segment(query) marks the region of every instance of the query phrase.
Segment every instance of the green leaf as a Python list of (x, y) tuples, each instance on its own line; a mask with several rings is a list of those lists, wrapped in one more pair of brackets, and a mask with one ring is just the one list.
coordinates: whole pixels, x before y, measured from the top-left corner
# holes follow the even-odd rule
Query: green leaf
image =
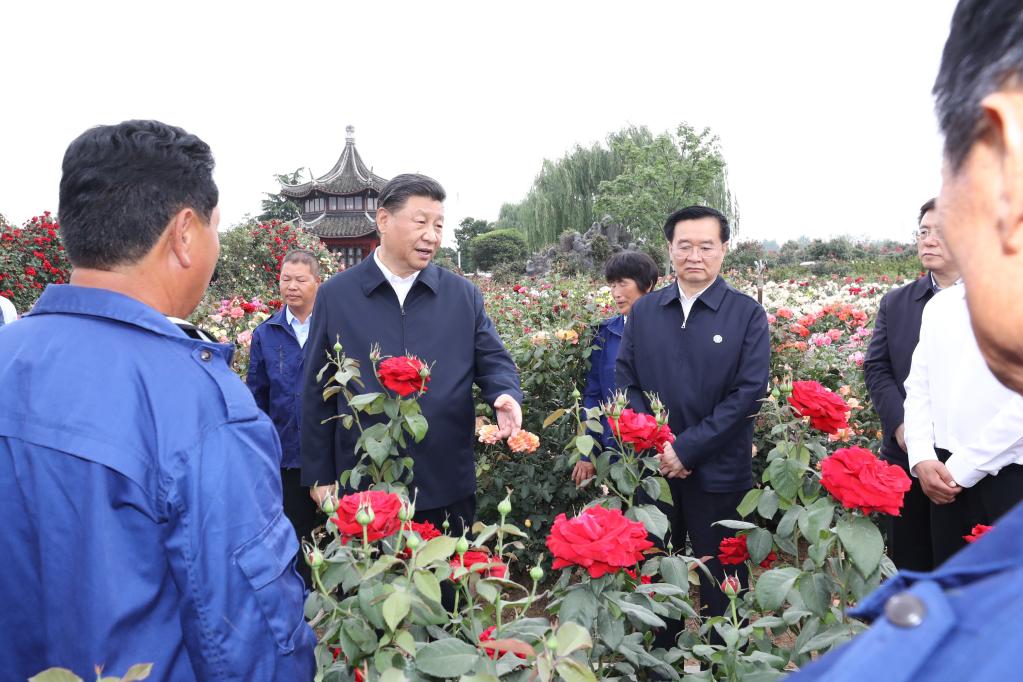
[(800, 531), (805, 539), (810, 543), (817, 543), (821, 538), (821, 532), (830, 527), (833, 520), (835, 505), (829, 498), (821, 498), (809, 506), (804, 513), (799, 516), (798, 523)]
[(322, 394), (322, 399), (324, 402), (341, 391), (343, 387), (336, 385), (325, 388)]
[(454, 638), (448, 638), (429, 643), (418, 650), (415, 661), (416, 669), (420, 672), (425, 674), (443, 678), (457, 677), (470, 671), (481, 657), (478, 649), (466, 643)]
[(121, 682), (134, 682), (146, 679), (148, 678), (152, 670), (153, 664), (149, 663), (144, 664), (138, 664), (131, 666), (121, 679)]
[(720, 520), (712, 524), (735, 530), (750, 530), (758, 527), (755, 524), (749, 522), (734, 520)]
[(592, 648), (592, 640), (589, 631), (576, 623), (570, 621), (563, 622), (556, 632), (557, 644), (557, 652), (559, 656), (567, 656), (579, 649), (588, 649)]
[(749, 490), (740, 503), (737, 508), (738, 514), (743, 517), (748, 516), (753, 510), (757, 509), (759, 500), (765, 489), (758, 488), (754, 488)]
[(445, 535), (433, 538), (425, 543), (418, 551), (415, 556), (414, 563), (414, 568), (421, 568), (437, 560), (444, 560), (449, 559), (454, 552), (458, 539)]
[(376, 576), (383, 572), (400, 561), (398, 558), (392, 555), (385, 554), (379, 557), (370, 568), (362, 576), (362, 580), (364, 581)]
[(879, 566), (884, 549), (884, 543), (880, 532), (876, 526), (869, 518), (861, 516), (851, 517), (845, 517), (837, 523), (837, 533), (854, 566), (864, 578), (869, 578)]
[(661, 490), (660, 477), (649, 476), (642, 479), (641, 484), (642, 489), (650, 499), (657, 500), (661, 494)]
[(380, 682), (403, 682), (407, 679), (404, 674), (403, 671), (397, 668), (388, 668), (383, 672), (379, 678)]
[(757, 507), (758, 514), (765, 519), (771, 520), (777, 512), (779, 507), (779, 501), (777, 493), (771, 488), (764, 490), (758, 502)]
[(383, 607), (383, 617), (389, 629), (393, 632), (409, 612), (411, 605), (411, 598), (407, 592), (396, 590), (389, 595), (385, 601)]
[(30, 678), (27, 682), (83, 682), (82, 679), (69, 670), (62, 668), (52, 667)]
[(567, 410), (564, 408), (559, 408), (546, 417), (541, 426), (545, 429), (549, 427), (566, 413)]
[(773, 537), (769, 530), (761, 528), (755, 528), (746, 534), (747, 548), (749, 552), (751, 563), (758, 564), (764, 561), (773, 548)]
[(393, 644), (410, 655), (414, 656), (416, 652), (416, 643), (414, 638), (408, 630), (400, 630), (395, 633)]
[(771, 462), (767, 470), (773, 487), (779, 496), (790, 501), (796, 499), (802, 480), (804, 468), (795, 460), (780, 458)]
[(807, 573), (800, 578), (798, 587), (800, 595), (806, 607), (817, 617), (824, 618), (830, 610), (832, 594), (830, 581), (824, 573)]
[(583, 435), (575, 437), (575, 449), (582, 455), (589, 456), (591, 453), (596, 443), (594, 438), (589, 435)]
[(810, 653), (816, 651), (829, 649), (852, 638), (854, 633), (850, 627), (846, 625), (837, 625), (817, 634), (804, 644), (797, 653), (802, 654)]
[(756, 583), (755, 592), (756, 599), (762, 608), (768, 611), (776, 610), (782, 605), (797, 579), (802, 574), (798, 568), (790, 567), (785, 567), (766, 571), (760, 576)]
[(381, 392), (373, 392), (371, 393), (364, 393), (353, 396), (349, 401), (349, 405), (354, 409), (359, 409), (364, 408), (375, 400), (383, 395)]
[(416, 588), (421, 595), (436, 604), (441, 604), (441, 591), (440, 584), (436, 577), (431, 573), (427, 571), (416, 571), (413, 576), (413, 581)]
[(559, 619), (563, 621), (574, 621), (588, 628), (592, 626), (593, 621), (596, 617), (598, 612), (598, 599), (588, 587), (580, 586), (570, 591), (561, 602), (558, 613)]
[(643, 523), (648, 532), (659, 538), (663, 538), (666, 534), (670, 525), (666, 515), (657, 507), (653, 505), (641, 505), (630, 508), (624, 516), (633, 520)]
[(478, 673), (480, 674), (464, 675), (459, 678), (459, 682), (500, 682), (499, 678), (493, 675), (486, 673)]
[(477, 595), (491, 604), (495, 603), (500, 593), (499, 589), (492, 584), (485, 581), (479, 581), (476, 586)]
[(573, 659), (563, 659), (557, 662), (555, 667), (558, 673), (565, 682), (597, 682), (592, 670), (581, 663)]
[(428, 423), (424, 416), (419, 414), (405, 416), (405, 422), (417, 443), (422, 441), (426, 434), (428, 429)]
[(677, 557), (672, 556), (661, 559), (660, 566), (660, 571), (661, 575), (666, 582), (688, 592), (689, 586), (689, 567), (683, 560)]
[(638, 605), (625, 600), (612, 600), (622, 611), (626, 615), (631, 619), (652, 627), (665, 627), (665, 623), (657, 614), (643, 606)]

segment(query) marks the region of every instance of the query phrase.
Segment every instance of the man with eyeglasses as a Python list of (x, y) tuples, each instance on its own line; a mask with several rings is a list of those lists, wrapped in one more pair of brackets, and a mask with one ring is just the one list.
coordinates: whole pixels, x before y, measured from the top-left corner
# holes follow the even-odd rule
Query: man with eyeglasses
[[(913, 233), (920, 262), (927, 272), (914, 282), (888, 292), (881, 300), (871, 341), (864, 364), (865, 380), (871, 401), (881, 420), (884, 434), (881, 455), (889, 463), (899, 465), (909, 474), (904, 421), (905, 381), (909, 375), (913, 352), (919, 340), (921, 320), (924, 308), (937, 292), (954, 284), (959, 279), (959, 273), (942, 240), (934, 199), (930, 199), (920, 208), (917, 228)], [(924, 571), (934, 567), (930, 522), (930, 503), (917, 478), (911, 476), (912, 488), (906, 493), (901, 516), (889, 517), (887, 532), (890, 557), (898, 568)]]
[[(737, 506), (752, 485), (752, 458), (753, 420), (767, 391), (770, 369), (770, 339), (766, 313), (757, 301), (731, 287), (719, 274), (730, 235), (728, 219), (717, 210), (703, 206), (691, 206), (672, 213), (663, 226), (676, 281), (636, 301), (626, 323), (616, 365), (616, 385), (628, 392), (630, 404), (636, 411), (651, 411), (645, 392), (655, 392), (669, 410), (669, 425), (676, 439), (660, 456), (661, 472), (668, 480), (672, 498), (669, 520), (673, 547), (683, 550), (688, 535), (694, 557), (713, 557), (706, 562), (716, 581), (700, 572), (702, 605), (709, 615), (722, 615), (729, 602), (716, 583), (724, 578), (723, 568), (716, 558), (721, 540), (734, 532), (715, 524), (719, 520), (735, 518)], [(658, 636), (658, 645), (671, 645), (682, 627), (676, 620)], [(742, 585), (748, 584), (744, 565), (735, 568)]]

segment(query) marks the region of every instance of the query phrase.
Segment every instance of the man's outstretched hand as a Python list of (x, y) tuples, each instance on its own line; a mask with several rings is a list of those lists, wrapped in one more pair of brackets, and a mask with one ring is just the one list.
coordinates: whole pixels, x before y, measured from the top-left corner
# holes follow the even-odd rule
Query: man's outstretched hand
[(493, 406), (496, 414), (499, 430), (496, 436), (501, 439), (505, 439), (514, 435), (521, 429), (522, 419), (522, 412), (519, 403), (511, 396), (507, 394), (502, 394), (495, 401)]

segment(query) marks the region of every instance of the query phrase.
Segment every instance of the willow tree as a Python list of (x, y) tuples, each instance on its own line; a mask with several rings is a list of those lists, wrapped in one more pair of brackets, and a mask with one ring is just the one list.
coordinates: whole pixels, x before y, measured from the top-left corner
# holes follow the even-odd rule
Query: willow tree
[(663, 239), (662, 228), (665, 217), (678, 208), (693, 204), (702, 204), (718, 209), (733, 222), (733, 235), (737, 234), (738, 208), (728, 184), (726, 162), (720, 150), (718, 138), (707, 127), (700, 131), (685, 123), (681, 123), (674, 134), (666, 132), (648, 141), (620, 138), (612, 142), (612, 151), (623, 164), (621, 172), (613, 178), (601, 183), (595, 205), (599, 215), (607, 215), (639, 236), (649, 240)]
[(621, 140), (631, 140), (638, 144), (648, 143), (654, 138), (646, 128), (630, 127), (608, 136), (607, 146), (596, 143), (587, 148), (578, 145), (557, 161), (545, 160), (526, 198), (519, 203), (503, 205), (497, 223), (498, 228), (511, 227), (519, 229), (524, 235), (530, 248), (536, 249), (556, 241), (563, 230), (569, 229), (582, 231), (588, 228), (595, 218), (594, 206), (600, 185), (618, 176), (624, 168), (622, 160), (615, 149)]

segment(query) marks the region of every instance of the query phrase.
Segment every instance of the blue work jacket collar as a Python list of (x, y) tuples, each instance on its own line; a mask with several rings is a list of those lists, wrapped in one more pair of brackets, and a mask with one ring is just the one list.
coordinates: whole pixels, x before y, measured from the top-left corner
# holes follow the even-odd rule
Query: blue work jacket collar
[(283, 328), (289, 335), (295, 339), (296, 343), (298, 341), (296, 333), (294, 329), (287, 319), (287, 307), (286, 303), (279, 311), (267, 319), (266, 323)]
[[(381, 285), (387, 283), (385, 276), (376, 263), (372, 254), (352, 269), (352, 274), (357, 275), (361, 283), (362, 289), (367, 296)], [(439, 277), (438, 266), (430, 262), (425, 269), (420, 272), (413, 285), (413, 289), (421, 283), (428, 287), (433, 293), (437, 293), (439, 285)]]
[[(727, 291), (730, 287), (719, 274), (711, 285), (699, 295), (696, 302), (702, 302), (714, 311), (717, 311)], [(667, 306), (674, 302), (681, 305), (677, 280), (673, 280), (671, 283), (652, 295), (660, 295), (660, 305)]]
[(619, 315), (613, 318), (612, 318), (606, 323), (606, 327), (609, 332), (620, 337), (624, 334), (625, 320), (623, 315)]
[(28, 315), (67, 314), (105, 318), (138, 327), (194, 345), (204, 346), (222, 356), (230, 364), (234, 350), (232, 345), (207, 342), (192, 339), (157, 310), (135, 299), (113, 291), (100, 288), (79, 286), (68, 284), (49, 284)]

